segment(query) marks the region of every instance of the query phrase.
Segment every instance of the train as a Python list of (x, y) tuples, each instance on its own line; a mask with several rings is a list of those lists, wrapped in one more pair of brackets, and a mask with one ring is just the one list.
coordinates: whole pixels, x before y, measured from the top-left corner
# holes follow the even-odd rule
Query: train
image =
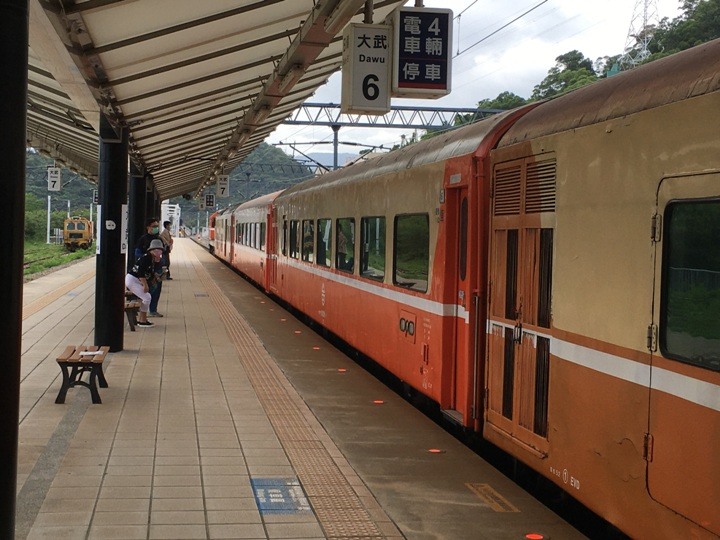
[(266, 291), (309, 317), (437, 404), (447, 418), (520, 460), (632, 538), (717, 538), (720, 534), (720, 397), (720, 40), (716, 40), (544, 101), (535, 102), (215, 213), (213, 253)]
[(73, 252), (79, 248), (88, 250), (93, 242), (93, 222), (84, 217), (78, 216), (65, 218), (63, 226), (63, 242), (67, 250)]

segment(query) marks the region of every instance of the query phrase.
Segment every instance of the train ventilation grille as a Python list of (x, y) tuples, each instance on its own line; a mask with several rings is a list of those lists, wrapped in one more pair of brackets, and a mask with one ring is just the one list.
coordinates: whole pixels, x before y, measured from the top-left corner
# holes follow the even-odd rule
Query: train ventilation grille
[(526, 173), (525, 212), (530, 213), (551, 212), (555, 212), (556, 161), (547, 161), (527, 164)]
[(520, 199), (522, 171), (520, 165), (509, 168), (496, 170), (494, 181), (494, 215), (498, 216), (509, 215), (518, 215), (520, 212)]

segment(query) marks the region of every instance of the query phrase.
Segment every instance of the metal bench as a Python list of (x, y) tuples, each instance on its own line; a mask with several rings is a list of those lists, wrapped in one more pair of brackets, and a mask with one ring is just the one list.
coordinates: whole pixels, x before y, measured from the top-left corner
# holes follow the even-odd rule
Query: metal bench
[[(109, 387), (101, 367), (109, 351), (109, 346), (80, 346), (68, 345), (65, 350), (56, 360), (60, 367), (63, 379), (61, 388), (55, 401), (56, 405), (64, 403), (68, 389), (79, 385), (90, 389), (93, 404), (98, 404), (102, 402), (97, 388), (97, 383), (102, 388)], [(82, 375), (86, 372), (90, 373), (88, 382), (82, 381)]]

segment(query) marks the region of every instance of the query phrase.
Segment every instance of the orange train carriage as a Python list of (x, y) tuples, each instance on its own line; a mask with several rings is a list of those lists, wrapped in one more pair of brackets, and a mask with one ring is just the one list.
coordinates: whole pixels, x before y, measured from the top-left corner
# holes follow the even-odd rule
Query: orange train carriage
[(720, 46), (717, 40), (541, 103), (523, 107), (244, 204), (217, 216), (215, 250), (218, 256), (367, 355), (440, 405), (448, 417), (483, 436), (538, 471), (597, 513), (635, 538), (716, 538), (720, 533), (720, 389)]

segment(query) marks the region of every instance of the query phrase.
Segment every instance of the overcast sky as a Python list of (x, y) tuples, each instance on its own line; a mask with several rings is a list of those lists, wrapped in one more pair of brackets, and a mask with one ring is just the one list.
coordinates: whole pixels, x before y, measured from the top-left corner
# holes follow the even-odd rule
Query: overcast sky
[[(482, 99), (495, 97), (502, 92), (509, 91), (525, 98), (530, 97), (534, 86), (543, 80), (559, 55), (575, 49), (594, 61), (599, 57), (620, 54), (624, 48), (636, 5), (643, 5), (643, 0), (504, 0), (424, 0), (425, 7), (451, 8), (454, 14), (453, 39), (452, 94), (436, 100), (413, 100), (392, 98), (392, 106), (474, 107)], [(389, 146), (400, 142), (400, 135), (411, 133), (398, 129), (341, 128), (338, 140)], [(280, 126), (265, 142), (302, 142), (333, 141), (331, 128), (306, 126)], [(319, 103), (341, 103), (339, 72), (308, 101)], [(680, 0), (656, 0), (658, 20), (664, 17), (673, 18), (679, 15)], [(301, 145), (302, 152), (332, 153), (332, 146), (326, 145)], [(531, 12), (490, 37), (496, 31), (535, 6)], [(357, 147), (341, 146), (339, 152), (357, 153)], [(414, 7), (415, 1), (411, 0), (406, 5)]]

